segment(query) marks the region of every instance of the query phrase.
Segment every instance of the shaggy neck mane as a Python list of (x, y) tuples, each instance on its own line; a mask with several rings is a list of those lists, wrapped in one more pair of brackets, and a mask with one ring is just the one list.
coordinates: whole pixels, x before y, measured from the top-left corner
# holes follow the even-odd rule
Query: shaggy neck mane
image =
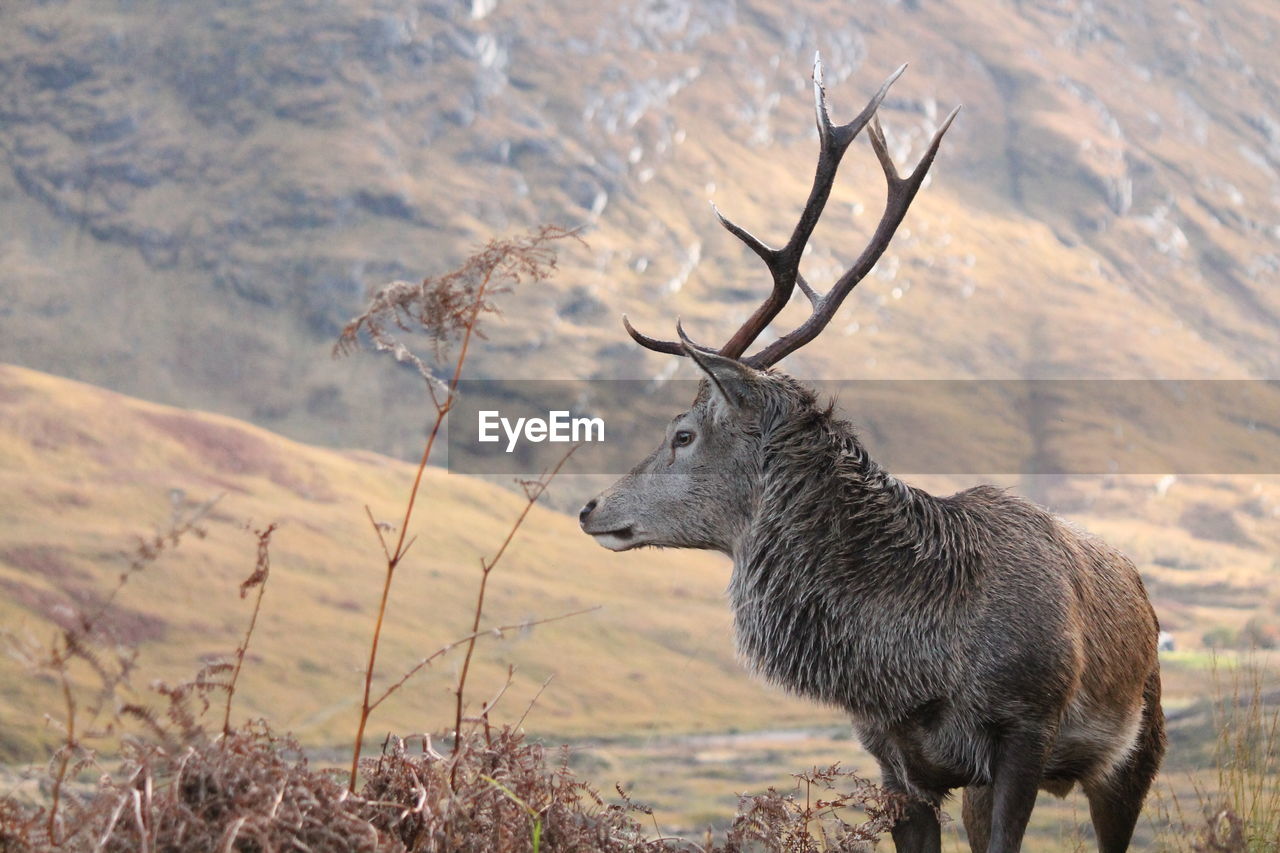
[[(754, 552), (742, 555), (749, 563), (764, 559), (771, 562), (786, 554), (785, 564), (803, 572), (815, 572), (847, 589), (891, 573), (900, 581), (917, 581), (922, 592), (941, 593), (961, 587), (968, 578), (977, 533), (957, 498), (939, 498), (899, 480), (872, 460), (848, 423), (834, 416), (831, 407), (818, 408), (810, 397), (764, 429), (759, 500), (750, 538), (755, 543)], [(777, 547), (761, 547), (770, 541)]]
[(810, 392), (797, 388), (798, 404), (762, 420), (763, 451), (755, 513), (737, 550), (729, 592), (735, 613), (735, 633), (742, 658), (767, 679), (792, 691), (865, 715), (899, 720), (948, 687), (948, 665), (957, 634), (954, 623), (973, 580), (982, 541), (963, 497), (937, 498), (899, 481), (869, 458), (848, 424), (813, 405)]

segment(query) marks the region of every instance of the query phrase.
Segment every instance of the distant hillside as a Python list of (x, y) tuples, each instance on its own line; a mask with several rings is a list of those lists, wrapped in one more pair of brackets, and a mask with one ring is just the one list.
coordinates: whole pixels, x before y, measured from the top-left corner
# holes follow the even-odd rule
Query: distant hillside
[[(393, 519), (413, 475), (408, 465), (367, 452), (341, 452), (307, 447), (224, 417), (163, 407), (16, 367), (0, 366), (0, 623), (6, 631), (44, 643), (68, 604), (91, 608), (113, 584), (140, 536), (162, 529), (169, 515), (169, 491), (181, 488), (189, 503), (224, 494), (207, 523), (208, 538), (192, 538), (131, 581), (116, 603), (116, 627), (142, 647), (135, 694), (145, 699), (150, 680), (192, 678), (202, 660), (234, 652), (251, 610), (236, 588), (252, 569), (255, 539), (241, 527), (279, 522), (272, 549), (272, 571), (236, 710), (242, 717), (267, 716), (311, 745), (342, 745), (354, 732), (361, 675), (381, 582), (380, 553), (363, 508), (366, 502), (378, 520)], [(836, 716), (755, 684), (735, 661), (723, 593), (728, 567), (723, 560), (696, 553), (610, 554), (578, 531), (575, 518), (536, 508), (491, 580), (486, 624), (500, 626), (601, 604), (598, 612), (479, 644), (473, 684), (476, 703), (492, 697), (514, 663), (516, 680), (496, 716), (517, 719), (544, 680), (555, 676), (526, 721), (533, 731), (573, 735), (716, 730), (832, 723)], [(502, 488), (433, 470), (426, 479), (414, 548), (397, 574), (380, 658), (383, 683), (442, 645), (468, 633), (480, 557), (492, 554), (524, 502)], [(33, 744), (53, 736), (40, 715), (56, 705), (53, 684), (31, 677), (11, 655), (0, 655), (0, 760), (34, 756)], [(374, 715), (371, 732), (406, 732), (447, 728), (457, 660), (449, 658), (411, 684)]]
[[(236, 588), (252, 568), (254, 539), (243, 526), (280, 522), (272, 550), (272, 573), (236, 707), (242, 716), (266, 715), (311, 745), (341, 745), (353, 732), (357, 691), (381, 579), (378, 550), (363, 505), (379, 520), (393, 519), (413, 474), (408, 465), (367, 451), (341, 452), (302, 445), (229, 418), (161, 406), (18, 367), (0, 366), (0, 626), (43, 643), (69, 603), (89, 607), (110, 588), (140, 536), (164, 527), (172, 489), (189, 504), (223, 494), (209, 520), (207, 539), (192, 539), (130, 582), (117, 603), (118, 627), (141, 644), (138, 695), (153, 678), (187, 679), (204, 660), (234, 650), (250, 610)], [(490, 584), (488, 612), (496, 625), (602, 604), (601, 611), (479, 646), (473, 696), (486, 698), (500, 685), (509, 662), (518, 667), (504, 707), (516, 718), (543, 680), (555, 676), (526, 723), (536, 733), (612, 737), (660, 732), (723, 731), (842, 723), (836, 715), (757, 685), (734, 659), (724, 592), (729, 567), (721, 557), (686, 551), (605, 552), (579, 532), (574, 518), (536, 507)], [(1099, 478), (1073, 486), (1071, 517), (1128, 551), (1143, 571), (1162, 621), (1183, 647), (1194, 648), (1208, 626), (1238, 627), (1253, 616), (1275, 619), (1280, 487), (1203, 477), (1154, 484), (1131, 478)], [(413, 551), (396, 576), (380, 675), (392, 677), (441, 645), (466, 633), (480, 556), (491, 554), (522, 502), (502, 487), (434, 470), (428, 473)], [(40, 717), (52, 704), (54, 685), (32, 677), (10, 656), (0, 656), (0, 759), (32, 755), (35, 742), (53, 736)], [(376, 713), (372, 732), (443, 728), (456, 661), (447, 659)], [(587, 485), (567, 479), (552, 488), (582, 499)], [(1170, 702), (1187, 693), (1183, 676), (1171, 677)]]
[[(0, 358), (160, 401), (220, 410), (307, 440), (410, 454), (420, 416), (415, 382), (364, 361), (330, 362), (328, 344), (370, 286), (447, 269), (477, 241), (544, 222), (585, 225), (590, 247), (570, 253), (557, 280), (508, 302), (507, 329), (476, 365), (487, 375), (649, 376), (672, 365), (625, 342), (616, 318), (625, 310), (641, 327), (665, 334), (678, 314), (695, 334), (715, 340), (748, 312), (766, 280), (746, 252), (714, 224), (706, 199), (769, 240), (782, 240), (803, 200), (815, 153), (807, 78), (814, 49), (824, 52), (835, 116), (852, 116), (891, 68), (912, 62), (881, 111), (897, 157), (905, 165), (952, 103), (965, 104), (926, 187), (891, 250), (822, 341), (787, 362), (795, 373), (827, 377), (1103, 376), (1252, 377), (1280, 375), (1280, 235), (1274, 200), (1280, 190), (1280, 7), (1258, 0), (1219, 6), (1146, 2), (864, 3), (639, 0), (629, 3), (388, 2), (98, 3), (70, 0), (10, 7), (0, 41)], [(868, 149), (856, 145), (805, 266), (810, 280), (822, 283), (855, 254), (878, 216), (882, 187)]]

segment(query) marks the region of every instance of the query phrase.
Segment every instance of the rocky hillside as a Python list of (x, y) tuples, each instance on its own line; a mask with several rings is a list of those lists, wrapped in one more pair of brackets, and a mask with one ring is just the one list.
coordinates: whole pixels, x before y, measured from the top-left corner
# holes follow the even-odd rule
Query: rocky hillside
[[(892, 248), (821, 343), (787, 362), (795, 373), (827, 377), (1268, 377), (1280, 374), (1280, 216), (1279, 8), (1261, 0), (1220, 7), (1169, 0), (950, 4), (921, 0), (832, 5), (810, 0), (456, 2), (259, 0), (242, 3), (11, 3), (0, 38), (0, 357), (161, 401), (221, 410), (308, 440), (409, 454), (422, 416), (415, 381), (362, 360), (334, 363), (327, 355), (334, 334), (372, 285), (447, 269), (479, 241), (546, 222), (583, 226), (589, 247), (571, 250), (551, 285), (515, 295), (478, 371), (492, 376), (648, 376), (672, 370), (670, 361), (637, 351), (620, 333), (618, 314), (664, 335), (678, 313), (697, 336), (721, 339), (751, 308), (766, 280), (746, 252), (715, 225), (706, 200), (771, 241), (784, 238), (806, 193), (815, 150), (808, 90), (812, 52), (822, 50), (835, 117), (851, 116), (894, 66), (912, 63), (881, 110), (897, 161), (907, 165), (950, 105), (964, 103), (933, 173)], [(805, 265), (810, 281), (827, 282), (858, 250), (877, 220), (883, 189), (868, 148), (856, 144)]]
[[(450, 269), (477, 243), (547, 222), (581, 226), (588, 245), (567, 247), (555, 280), (508, 295), (471, 376), (580, 378), (685, 375), (676, 360), (641, 351), (623, 336), (618, 315), (663, 336), (679, 315), (696, 337), (721, 341), (753, 308), (768, 280), (753, 257), (716, 225), (706, 200), (771, 242), (784, 240), (807, 192), (815, 156), (809, 75), (813, 52), (821, 49), (835, 118), (851, 117), (897, 64), (912, 63), (880, 110), (896, 161), (908, 166), (952, 104), (965, 105), (895, 243), (820, 341), (786, 361), (793, 373), (812, 378), (1269, 378), (1280, 376), (1280, 7), (1252, 0), (1225, 9), (1170, 0), (945, 4), (923, 0), (830, 5), (813, 0), (464, 3), (270, 0), (230, 3), (94, 3), (72, 0), (6, 8), (0, 41), (0, 358), (160, 402), (219, 411), (304, 441), (411, 456), (419, 452), (425, 405), (418, 377), (372, 358), (330, 359), (333, 337), (373, 286)], [(1208, 624), (1238, 627), (1260, 604), (1274, 615), (1280, 481), (1261, 476), (1015, 479), (1009, 483), (1117, 538), (1170, 593), (1174, 627), (1195, 641)], [(821, 287), (858, 253), (879, 216), (883, 180), (861, 140), (848, 157), (803, 269)], [(1232, 428), (1254, 431), (1277, 425), (1241, 411)], [(987, 410), (956, 414), (955, 427), (1003, 417)], [(1074, 422), (1067, 416), (1050, 425), (1069, 449)], [(779, 318), (779, 329), (805, 315), (798, 303)], [(857, 399), (841, 401), (857, 420)]]

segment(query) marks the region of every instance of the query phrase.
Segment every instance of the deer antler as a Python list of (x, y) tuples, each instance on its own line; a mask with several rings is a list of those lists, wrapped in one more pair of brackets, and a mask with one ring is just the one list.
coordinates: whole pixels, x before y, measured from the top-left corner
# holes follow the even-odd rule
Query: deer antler
[[(906, 68), (905, 64), (891, 74), (859, 115), (846, 125), (832, 126), (827, 109), (820, 56), (816, 55), (813, 72), (816, 120), (820, 138), (820, 151), (813, 184), (805, 207), (786, 245), (776, 250), (714, 210), (721, 224), (750, 248), (765, 263), (773, 279), (773, 291), (718, 352), (757, 368), (767, 367), (814, 339), (825, 327), (850, 291), (866, 276), (887, 247), (921, 185), (935, 157), (942, 138), (960, 109), (953, 110), (935, 133), (922, 159), (908, 177), (900, 177), (890, 157), (875, 113), (889, 89)], [(814, 291), (799, 272), (799, 260), (828, 200), (841, 158), (858, 133), (870, 123), (870, 140), (888, 184), (885, 210), (868, 246), (825, 295)], [(807, 321), (750, 357), (742, 356), (789, 301), (797, 284), (808, 299), (813, 310)], [(624, 327), (635, 341), (649, 350), (676, 355), (685, 355), (681, 342), (654, 339), (635, 330), (624, 315)], [(714, 348), (693, 344), (698, 349), (716, 353)]]

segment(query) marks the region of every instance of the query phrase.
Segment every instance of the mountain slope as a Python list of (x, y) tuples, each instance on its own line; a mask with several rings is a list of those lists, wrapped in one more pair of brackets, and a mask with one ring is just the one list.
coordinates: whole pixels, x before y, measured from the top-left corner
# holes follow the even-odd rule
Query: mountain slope
[[(175, 682), (192, 676), (202, 660), (229, 654), (238, 643), (250, 610), (236, 590), (253, 566), (254, 538), (242, 528), (279, 522), (272, 546), (272, 572), (237, 703), (237, 714), (267, 716), (311, 745), (341, 745), (353, 730), (363, 663), (381, 581), (378, 548), (363, 507), (380, 520), (393, 519), (407, 494), (413, 470), (405, 463), (364, 451), (338, 451), (302, 445), (226, 417), (165, 407), (22, 368), (0, 365), (0, 625), (41, 645), (70, 605), (89, 610), (111, 588), (141, 536), (164, 527), (172, 489), (186, 507), (222, 494), (206, 523), (208, 537), (188, 540), (131, 580), (113, 608), (114, 627), (141, 646), (138, 696), (153, 677)], [(529, 715), (527, 726), (538, 733), (612, 738), (655, 732), (723, 731), (841, 723), (839, 716), (758, 685), (734, 660), (724, 591), (728, 566), (722, 558), (690, 551), (605, 552), (579, 532), (574, 518), (536, 506), (490, 583), (486, 624), (512, 624), (601, 604), (601, 611), (480, 643), (471, 696), (478, 703), (502, 685), (508, 662), (518, 666), (505, 702), (506, 719), (517, 717), (545, 679), (555, 677)], [(1149, 480), (1097, 477), (1071, 491), (1072, 518), (1126, 551), (1142, 570), (1160, 618), (1182, 646), (1195, 647), (1207, 626), (1239, 627), (1254, 616), (1275, 620), (1280, 482), (1204, 477), (1150, 484)], [(427, 472), (412, 552), (396, 576), (378, 672), (383, 684), (438, 647), (468, 632), (480, 557), (493, 553), (523, 501), (500, 486), (431, 469)], [(40, 715), (54, 705), (54, 685), (0, 656), (0, 757), (32, 756), (36, 743), (53, 736)], [(456, 659), (448, 657), (376, 712), (372, 730), (405, 732), (446, 728)], [(1177, 666), (1169, 670), (1168, 701), (1175, 704), (1198, 689)], [(552, 491), (589, 494), (587, 484), (568, 479), (553, 484)], [(944, 491), (945, 479), (922, 484)]]
[[(866, 3), (649, 0), (605, 5), (566, 0), (538, 4), (268, 0), (233, 4), (97, 5), (71, 0), (12, 9), (0, 44), (0, 357), (165, 402), (216, 409), (309, 440), (411, 454), (417, 444), (413, 379), (326, 357), (333, 334), (371, 286), (449, 269), (478, 240), (547, 221), (587, 225), (588, 248), (570, 252), (556, 281), (507, 302), (508, 325), (476, 367), (493, 376), (646, 376), (673, 369), (668, 360), (638, 353), (617, 327), (619, 313), (662, 335), (679, 314), (696, 336), (722, 338), (749, 311), (766, 280), (750, 256), (714, 223), (706, 199), (768, 240), (781, 241), (805, 196), (815, 154), (807, 77), (814, 49), (822, 49), (835, 116), (852, 116), (892, 67), (913, 63), (881, 111), (899, 163), (908, 164), (951, 103), (966, 106), (895, 245), (820, 343), (788, 360), (794, 373), (825, 377), (1099, 376), (1257, 377), (1278, 375), (1280, 130), (1275, 4), (1252, 0), (1224, 9), (1173, 2)], [(805, 267), (810, 281), (826, 282), (854, 256), (879, 215), (880, 178), (862, 142), (851, 153)]]
[[(109, 589), (141, 536), (164, 527), (170, 489), (182, 489), (187, 505), (223, 494), (207, 521), (208, 537), (188, 540), (130, 581), (113, 608), (115, 627), (141, 647), (137, 695), (146, 699), (149, 680), (191, 678), (202, 660), (233, 652), (251, 610), (236, 588), (253, 567), (254, 539), (241, 527), (277, 522), (269, 584), (236, 706), (238, 716), (266, 716), (312, 745), (342, 745), (354, 732), (362, 668), (381, 584), (380, 553), (363, 508), (366, 502), (378, 520), (392, 519), (404, 502), (413, 472), (408, 465), (367, 452), (342, 452), (303, 446), (228, 418), (160, 406), (24, 369), (0, 367), (0, 625), (42, 644), (69, 604), (90, 610)], [(511, 624), (599, 605), (594, 613), (480, 642), (471, 683), (475, 707), (502, 686), (508, 662), (518, 668), (497, 718), (516, 719), (545, 679), (555, 677), (530, 713), (526, 726), (538, 732), (611, 736), (624, 732), (716, 730), (832, 722), (835, 716), (754, 683), (735, 662), (722, 590), (727, 579), (725, 561), (705, 555), (656, 552), (614, 556), (595, 545), (568, 516), (536, 507), (490, 582), (485, 625)], [(413, 532), (419, 538), (396, 576), (380, 654), (379, 683), (385, 684), (425, 655), (468, 632), (480, 557), (492, 554), (524, 502), (506, 489), (429, 469)], [(56, 705), (52, 684), (32, 676), (8, 655), (0, 658), (2, 757), (31, 756), (35, 742), (52, 737), (40, 714)], [(413, 682), (374, 715), (372, 732), (406, 732), (447, 728), (457, 657), (449, 657)]]

